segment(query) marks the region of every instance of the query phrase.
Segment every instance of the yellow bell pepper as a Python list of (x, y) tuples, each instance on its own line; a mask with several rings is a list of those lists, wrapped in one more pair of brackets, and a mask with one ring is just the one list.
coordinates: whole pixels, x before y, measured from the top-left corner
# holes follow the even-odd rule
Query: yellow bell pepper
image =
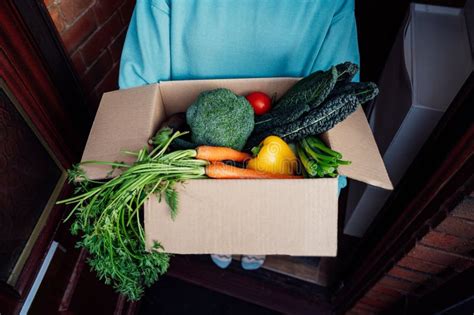
[(287, 143), (277, 136), (268, 136), (260, 143), (258, 154), (247, 163), (247, 168), (255, 170), (274, 174), (291, 175), (296, 172), (298, 162), (297, 158)]

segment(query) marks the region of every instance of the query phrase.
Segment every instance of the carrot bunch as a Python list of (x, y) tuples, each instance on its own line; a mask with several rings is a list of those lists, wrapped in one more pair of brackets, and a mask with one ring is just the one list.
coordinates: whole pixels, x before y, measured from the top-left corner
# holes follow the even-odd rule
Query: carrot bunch
[(210, 163), (205, 169), (205, 173), (208, 177), (216, 179), (288, 179), (303, 178), (300, 176), (285, 175), (262, 172), (250, 169), (246, 169), (232, 166), (221, 162), (227, 160), (238, 162), (244, 162), (251, 159), (251, 155), (247, 153), (242, 152), (226, 147), (200, 146), (196, 148), (196, 159), (209, 161)]
[[(201, 145), (194, 149), (179, 150), (171, 152), (169, 156), (184, 158), (192, 158), (205, 163), (202, 174), (210, 178), (219, 179), (288, 179), (303, 178), (300, 176), (296, 176), (276, 174), (237, 167), (225, 164), (223, 161), (246, 162), (253, 158), (250, 154), (238, 151), (228, 147), (224, 147)], [(154, 137), (148, 142), (156, 148), (149, 155), (153, 156), (154, 151), (167, 149), (173, 140), (185, 134), (188, 132), (175, 132), (169, 127), (164, 127), (158, 131)], [(184, 161), (176, 161), (181, 164)], [(199, 167), (204, 166), (200, 163)], [(188, 161), (183, 163), (192, 163)]]

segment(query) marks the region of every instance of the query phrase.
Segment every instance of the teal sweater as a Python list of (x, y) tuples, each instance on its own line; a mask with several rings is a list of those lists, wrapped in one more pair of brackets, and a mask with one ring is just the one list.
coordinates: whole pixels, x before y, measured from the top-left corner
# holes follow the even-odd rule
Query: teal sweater
[(163, 80), (251, 77), (303, 76), (320, 69), (326, 69), (330, 66), (345, 61), (350, 61), (359, 64), (359, 57), (353, 0), (138, 0), (127, 34), (121, 60), (119, 83), (121, 88), (125, 88), (153, 83)]

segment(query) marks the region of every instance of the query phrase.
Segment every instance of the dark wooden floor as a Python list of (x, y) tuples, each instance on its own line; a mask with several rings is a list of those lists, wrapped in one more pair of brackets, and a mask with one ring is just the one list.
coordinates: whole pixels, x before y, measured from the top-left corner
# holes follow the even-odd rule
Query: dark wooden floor
[[(228, 268), (223, 270), (215, 266), (208, 255), (176, 255), (172, 258), (168, 276), (218, 292), (245, 301), (258, 304), (263, 307), (287, 314), (329, 314), (331, 309), (327, 288), (280, 273), (263, 268), (253, 271), (247, 271), (242, 269), (239, 262), (234, 260)], [(146, 296), (153, 295), (150, 291)]]
[(279, 313), (257, 305), (249, 303), (227, 295), (219, 293), (170, 277), (164, 277), (152, 287), (148, 290), (146, 295), (142, 301), (139, 312), (140, 315), (173, 314), (205, 314), (210, 315), (217, 314), (221, 315), (253, 314), (268, 315), (281, 314)]

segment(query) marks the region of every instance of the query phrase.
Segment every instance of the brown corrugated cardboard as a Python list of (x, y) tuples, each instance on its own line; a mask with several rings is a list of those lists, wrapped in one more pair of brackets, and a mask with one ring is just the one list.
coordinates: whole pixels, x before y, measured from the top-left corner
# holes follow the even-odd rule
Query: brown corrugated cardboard
[[(159, 86), (156, 84), (137, 88), (106, 93), (103, 96), (92, 127), (89, 136), (81, 161), (116, 161), (133, 162), (133, 157), (129, 155), (125, 155), (122, 151), (138, 151), (147, 145), (147, 141), (165, 117), (165, 114), (161, 98)], [(90, 179), (98, 179), (105, 178), (109, 172), (111, 168), (86, 163), (83, 167)]]
[(335, 256), (337, 251), (337, 179), (302, 179), (300, 180), (194, 180), (179, 186), (180, 211), (175, 221), (171, 220), (168, 208), (165, 203), (159, 203), (156, 198), (151, 198), (145, 208), (145, 229), (148, 245), (151, 245), (153, 240), (159, 240), (168, 252), (183, 254), (223, 253), (244, 254), (271, 254)]
[(326, 133), (322, 137), (329, 146), (342, 154), (344, 159), (353, 162), (347, 166), (340, 166), (338, 169), (339, 174), (364, 182), (371, 185), (391, 190), (393, 187), (387, 172), (379, 151), (363, 110), (359, 107), (353, 114)]
[[(150, 198), (145, 207), (145, 231), (148, 245), (158, 240), (169, 253), (195, 254), (219, 252), (237, 254), (273, 254), (335, 256), (337, 249), (337, 179), (303, 179), (299, 180), (195, 180), (178, 185), (179, 197), (179, 214), (174, 222), (170, 218), (166, 203), (159, 203), (156, 198)], [(296, 82), (296, 78), (265, 78), (259, 79), (208, 80), (164, 82), (139, 88), (111, 92), (104, 95), (83, 155), (83, 160), (130, 161), (121, 151), (141, 149), (167, 115), (185, 110), (196, 98), (200, 92), (221, 87), (226, 87), (241, 95), (257, 90), (279, 97)], [(344, 157), (354, 163), (340, 169), (340, 174), (374, 185), (390, 189), (391, 185), (363, 111), (360, 109), (327, 133), (325, 137), (332, 147), (343, 153)], [(106, 177), (111, 168), (85, 165), (88, 176), (95, 179)]]

